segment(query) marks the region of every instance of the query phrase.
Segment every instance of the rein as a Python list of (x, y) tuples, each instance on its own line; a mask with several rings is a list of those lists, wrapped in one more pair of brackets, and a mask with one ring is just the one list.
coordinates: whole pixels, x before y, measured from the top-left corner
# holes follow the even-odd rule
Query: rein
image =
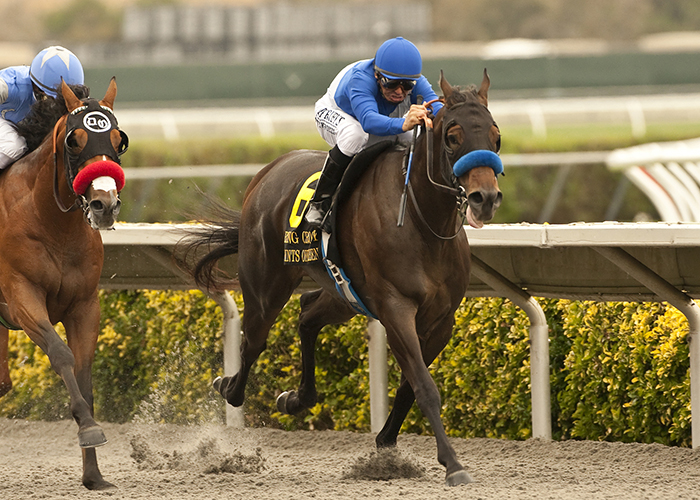
[[(455, 197), (458, 211), (462, 220), (462, 223), (454, 234), (450, 236), (443, 236), (436, 233), (429, 224), (422, 213), (414, 193), (410, 180), (407, 180), (410, 195), (419, 218), (423, 223), (436, 238), (443, 240), (451, 240), (458, 236), (462, 231), (462, 226), (466, 218), (466, 211), (467, 203), (465, 191), (463, 187), (456, 188), (441, 184), (433, 180), (431, 173), (434, 155), (433, 152), (433, 127), (425, 125), (426, 135), (426, 158), (427, 162), (426, 169), (427, 177), (430, 183), (438, 190), (446, 193)], [(435, 101), (443, 101), (438, 98), (424, 104), (429, 108)]]
[(64, 116), (56, 122), (53, 132), (53, 149), (54, 171), (53, 192), (56, 203), (59, 209), (64, 213), (71, 212), (83, 207), (85, 204), (78, 196), (72, 205), (67, 208), (60, 198), (59, 191), (58, 157), (57, 146), (58, 127), (62, 120), (67, 121), (67, 118)]

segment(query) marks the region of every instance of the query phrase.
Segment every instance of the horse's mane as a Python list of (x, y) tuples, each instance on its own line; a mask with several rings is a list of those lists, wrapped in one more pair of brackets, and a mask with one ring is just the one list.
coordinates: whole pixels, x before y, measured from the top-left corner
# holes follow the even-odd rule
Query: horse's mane
[[(17, 130), (20, 136), (24, 137), (27, 143), (28, 149), (27, 154), (39, 147), (45, 138), (52, 130), (58, 119), (68, 112), (64, 99), (60, 91), (55, 98), (49, 96), (34, 103), (28, 115), (17, 124)], [(89, 97), (89, 87), (82, 85), (68, 85), (79, 100)]]
[(453, 91), (450, 96), (446, 98), (445, 102), (445, 106), (449, 108), (460, 103), (464, 103), (471, 99), (478, 99), (478, 91), (476, 85), (470, 85), (465, 88), (458, 86), (453, 86)]

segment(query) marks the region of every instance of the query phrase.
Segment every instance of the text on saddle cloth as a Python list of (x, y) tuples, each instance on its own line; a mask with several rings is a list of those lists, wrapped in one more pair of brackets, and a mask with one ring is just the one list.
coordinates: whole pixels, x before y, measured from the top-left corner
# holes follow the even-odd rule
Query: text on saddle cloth
[(284, 265), (301, 265), (321, 262), (320, 245), (320, 230), (309, 226), (304, 219), (304, 215), (313, 196), (316, 184), (322, 171), (317, 171), (307, 178), (301, 186), (293, 202), (287, 222), (284, 235)]
[[(329, 243), (335, 246), (335, 239), (331, 239), (328, 234), (315, 227), (311, 227), (306, 221), (304, 216), (314, 192), (315, 184), (320, 176), (320, 170), (307, 178), (302, 184), (293, 202), (287, 222), (284, 237), (284, 265), (307, 265), (322, 262), (330, 276), (334, 281), (339, 295), (358, 313), (377, 319), (363, 303), (352, 287), (350, 281), (342, 269), (328, 258)], [(335, 226), (335, 217), (331, 221)]]

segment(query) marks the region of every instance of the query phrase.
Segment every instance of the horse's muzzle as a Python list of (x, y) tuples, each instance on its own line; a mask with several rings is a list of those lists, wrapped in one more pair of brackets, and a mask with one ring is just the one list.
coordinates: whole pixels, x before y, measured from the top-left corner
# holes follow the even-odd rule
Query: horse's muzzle
[(468, 208), (467, 219), (470, 225), (477, 228), (482, 227), (484, 222), (490, 221), (501, 204), (502, 200), (502, 194), (500, 190), (496, 189), (480, 189), (472, 192), (467, 196), (468, 204)]
[(121, 206), (121, 202), (117, 192), (113, 190), (105, 191), (90, 189), (87, 194), (90, 195), (87, 202), (85, 213), (87, 221), (93, 229), (100, 230), (105, 230), (112, 229), (117, 219)]

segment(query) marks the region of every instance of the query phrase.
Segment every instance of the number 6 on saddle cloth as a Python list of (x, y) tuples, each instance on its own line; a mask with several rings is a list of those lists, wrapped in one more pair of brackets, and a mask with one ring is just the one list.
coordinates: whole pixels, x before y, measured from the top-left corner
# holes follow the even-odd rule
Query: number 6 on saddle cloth
[(331, 230), (330, 234), (315, 226), (310, 227), (303, 216), (313, 195), (313, 183), (317, 181), (320, 171), (314, 173), (302, 182), (291, 206), (284, 238), (284, 265), (307, 265), (322, 262), (333, 281), (338, 292), (357, 313), (376, 319), (375, 315), (368, 309), (356, 293), (344, 271), (341, 257), (337, 248), (335, 225), (337, 214), (337, 207), (350, 195), (357, 180), (371, 164), (373, 160), (383, 152), (397, 143), (392, 140), (385, 140), (370, 146), (357, 154), (349, 165), (337, 190), (328, 213)]

